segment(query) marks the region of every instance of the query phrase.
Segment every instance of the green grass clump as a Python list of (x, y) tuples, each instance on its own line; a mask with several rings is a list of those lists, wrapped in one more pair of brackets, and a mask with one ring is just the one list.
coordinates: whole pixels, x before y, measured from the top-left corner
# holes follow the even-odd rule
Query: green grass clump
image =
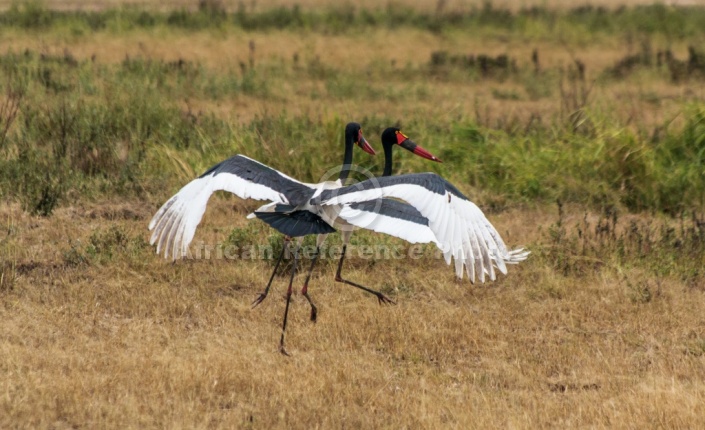
[(449, 136), (440, 138), (444, 143), (438, 157), (445, 160), (444, 169), (459, 182), (514, 200), (578, 202), (596, 207), (623, 206), (632, 211), (655, 210), (675, 214), (694, 205), (701, 208), (705, 188), (705, 179), (703, 175), (703, 107), (690, 109), (683, 130), (667, 134), (660, 142), (652, 142), (633, 132), (605, 125), (586, 136), (565, 129), (556, 139), (556, 126), (527, 135), (513, 136), (506, 132), (485, 130), (471, 122), (457, 124)]

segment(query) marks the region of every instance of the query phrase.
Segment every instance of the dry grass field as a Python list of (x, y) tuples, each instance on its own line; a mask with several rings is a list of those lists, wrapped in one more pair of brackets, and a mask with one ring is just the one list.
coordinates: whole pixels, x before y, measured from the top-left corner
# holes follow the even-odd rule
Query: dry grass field
[[(702, 46), (703, 34), (585, 32), (560, 21), (550, 31), (531, 21), (524, 26), (430, 31), (410, 24), (391, 29), (378, 24), (339, 33), (316, 27), (246, 29), (234, 26), (194, 29), (159, 24), (138, 28), (117, 17), (96, 31), (78, 19), (37, 27), (0, 26), (1, 110), (0, 178), (0, 428), (701, 428), (705, 427), (705, 183), (705, 90), (702, 76), (645, 61), (632, 68), (617, 65), (627, 57), (668, 49), (686, 65), (690, 46)], [(526, 246), (533, 254), (493, 283), (456, 282), (451, 269), (426, 246), (423, 258), (370, 258), (361, 254), (362, 247), (380, 245), (408, 251), (405, 242), (367, 232), (356, 233), (345, 271), (349, 278), (390, 295), (397, 305), (378, 306), (376, 299), (333, 281), (336, 255), (325, 257), (315, 272), (309, 289), (319, 309), (318, 322), (309, 322), (309, 305), (300, 294), (294, 295), (287, 332), (288, 358), (277, 352), (288, 272), (281, 271), (268, 298), (254, 310), (250, 305), (264, 287), (273, 265), (269, 259), (193, 258), (171, 264), (153, 253), (146, 225), (160, 205), (180, 187), (214, 163), (240, 151), (303, 180), (314, 181), (338, 161), (342, 125), (349, 120), (361, 121), (371, 144), (380, 150), (378, 131), (398, 121), (413, 139), (446, 161), (433, 166), (399, 153), (396, 173), (435, 169), (481, 206), (509, 246)], [(216, 195), (196, 233), (194, 245), (273, 244), (280, 237), (261, 223), (244, 219), (258, 204)], [(509, 55), (516, 68), (485, 74), (455, 63), (451, 57), (466, 54)], [(16, 88), (23, 89), (19, 115), (13, 122), (5, 109)], [(65, 10), (88, 6), (85, 2), (47, 1), (42, 4)], [(376, 171), (382, 162), (356, 153), (357, 162)], [(435, 11), (439, 2), (397, 2)], [(88, 2), (97, 10), (125, 3), (106, 1)], [(332, 2), (313, 0), (301, 6), (325, 9)], [(474, 3), (448, 1), (446, 8), (470, 8)], [(532, 2), (504, 1), (513, 10)], [(538, 71), (530, 56), (535, 49), (541, 57)], [(327, 240), (333, 248), (341, 241), (336, 233)], [(252, 6), (265, 11), (272, 4), (257, 2)], [(300, 272), (294, 282), (298, 292), (304, 279)]]
[[(558, 40), (502, 40), (479, 38), (464, 34), (435, 35), (414, 29), (399, 28), (394, 30), (376, 29), (361, 34), (321, 36), (317, 34), (296, 34), (289, 30), (222, 34), (173, 34), (168, 31), (135, 31), (123, 34), (104, 33), (89, 37), (76, 37), (63, 34), (33, 35), (9, 33), (0, 43), (0, 52), (30, 50), (60, 57), (67, 53), (81, 62), (92, 59), (104, 64), (119, 64), (127, 58), (145, 58), (168, 63), (186, 60), (205, 65), (220, 73), (231, 73), (254, 58), (255, 63), (270, 71), (259, 76), (272, 88), (274, 96), (262, 97), (257, 94), (238, 94), (230, 98), (209, 99), (193, 95), (176, 100), (184, 110), (213, 113), (230, 120), (246, 122), (263, 113), (272, 114), (284, 111), (290, 114), (317, 117), (343, 116), (349, 118), (386, 115), (397, 118), (424, 115), (445, 122), (469, 113), (490, 126), (513, 120), (525, 122), (532, 116), (547, 122), (567, 111), (566, 103), (579, 105), (591, 100), (597, 108), (612, 109), (611, 115), (621, 123), (634, 127), (651, 128), (682, 119), (680, 113), (683, 103), (705, 99), (704, 87), (687, 81), (676, 82), (640, 75), (626, 80), (613, 80), (604, 77), (604, 71), (625, 57), (639, 52), (638, 42), (599, 38), (594, 41), (579, 40), (575, 43), (588, 44), (575, 49)], [(507, 55), (515, 59), (521, 68), (531, 68), (531, 52), (539, 52), (542, 67), (562, 72), (551, 72), (550, 79), (557, 79), (558, 73), (564, 73), (565, 97), (561, 100), (558, 88), (531, 75), (521, 76), (519, 80), (491, 82), (458, 80), (451, 72), (449, 79), (407, 80), (409, 70), (426, 67), (434, 52), (445, 51), (455, 54), (482, 52), (492, 56)], [(290, 80), (283, 80), (272, 70), (298, 56), (301, 62), (322, 67), (338, 67), (350, 74), (332, 82), (340, 85), (339, 94), (322, 102), (315, 94), (326, 88), (320, 77), (298, 76)], [(575, 58), (586, 63), (586, 84), (569, 80)], [(675, 41), (658, 41), (664, 46), (669, 46), (680, 59), (687, 58), (687, 43)], [(369, 102), (351, 103), (348, 92), (366, 95)], [(365, 75), (369, 79), (366, 83), (356, 82), (352, 75)], [(399, 103), (400, 94), (411, 103)], [(613, 100), (621, 101), (618, 108), (611, 104)], [(250, 42), (255, 44), (254, 56), (250, 50)], [(658, 75), (666, 77), (667, 71), (661, 70)], [(600, 86), (591, 83), (600, 80)]]
[[(468, 427), (537, 427), (698, 428), (705, 418), (705, 304), (702, 281), (696, 286), (599, 261), (608, 267), (579, 276), (557, 274), (551, 262), (537, 255), (493, 284), (454, 283), (451, 270), (438, 260), (350, 260), (349, 277), (370, 286), (391, 286), (397, 305), (384, 307), (354, 289), (332, 282), (333, 264), (323, 265), (313, 280), (312, 294), (321, 309), (318, 323), (308, 322), (308, 304), (298, 295), (293, 303), (287, 341), (291, 358), (277, 352), (286, 276), (276, 279), (274, 295), (253, 311), (248, 305), (260, 292), (271, 265), (263, 261), (195, 260), (171, 265), (143, 250), (146, 224), (152, 211), (141, 204), (120, 203), (65, 208), (49, 219), (33, 219), (11, 205), (1, 209), (16, 263), (13, 288), (2, 295), (2, 427), (84, 428), (107, 427), (213, 428)], [(514, 210), (492, 218), (511, 243), (525, 243), (540, 254), (542, 234), (556, 219), (540, 210)], [(124, 251), (107, 263), (74, 266), (65, 262), (68, 243), (84, 243), (115, 230), (125, 235)], [(243, 223), (240, 215), (233, 221), (231, 205), (216, 201), (200, 231), (205, 240), (218, 237), (224, 227)]]

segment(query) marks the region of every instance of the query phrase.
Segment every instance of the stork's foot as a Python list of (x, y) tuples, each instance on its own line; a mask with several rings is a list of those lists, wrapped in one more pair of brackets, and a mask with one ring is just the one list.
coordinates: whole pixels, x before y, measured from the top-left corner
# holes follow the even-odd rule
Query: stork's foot
[(310, 320), (315, 323), (317, 320), (317, 308), (312, 303), (311, 308)]
[(253, 301), (251, 306), (253, 309), (259, 305), (267, 297), (267, 293), (265, 292), (263, 292)]
[(383, 294), (379, 292), (376, 292), (375, 295), (377, 296), (379, 304), (382, 305), (396, 305), (396, 303), (392, 300)]
[(290, 354), (285, 350), (284, 345), (280, 345), (279, 350), (280, 353), (285, 356), (290, 357)]
[(310, 320), (315, 323), (317, 319), (317, 309), (308, 293), (308, 286), (309, 285), (305, 284), (301, 291), (302, 295), (306, 298), (309, 303), (311, 307), (311, 311)]
[(372, 294), (376, 296), (380, 305), (387, 304), (396, 304), (395, 302), (382, 293), (378, 291), (374, 290), (353, 282), (347, 280), (342, 278), (339, 273), (335, 276), (335, 281), (347, 284), (362, 290), (368, 293)]

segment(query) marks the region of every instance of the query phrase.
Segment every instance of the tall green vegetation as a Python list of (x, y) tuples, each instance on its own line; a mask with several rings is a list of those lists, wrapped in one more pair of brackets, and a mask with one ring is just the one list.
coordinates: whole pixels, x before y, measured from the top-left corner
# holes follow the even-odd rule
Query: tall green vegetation
[[(705, 192), (705, 120), (705, 108), (701, 105), (685, 107), (684, 114), (687, 119), (683, 129), (667, 133), (656, 140), (629, 130), (607, 125), (597, 127), (588, 135), (554, 128), (514, 137), (506, 132), (484, 130), (471, 123), (456, 125), (450, 136), (438, 137), (451, 143), (439, 154), (452, 172), (461, 172), (464, 166), (470, 166), (461, 180), (499, 195), (501, 199), (556, 200), (586, 204), (596, 207), (623, 206), (633, 211), (654, 210), (676, 214), (684, 210), (703, 207)], [(601, 118), (599, 113), (590, 113), (588, 117)]]

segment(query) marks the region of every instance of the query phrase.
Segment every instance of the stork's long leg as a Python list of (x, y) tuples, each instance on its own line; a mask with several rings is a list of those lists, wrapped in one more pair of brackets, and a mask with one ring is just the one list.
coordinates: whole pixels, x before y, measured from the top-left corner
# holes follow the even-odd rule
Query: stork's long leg
[(323, 234), (319, 234), (317, 237), (316, 249), (303, 287), (301, 293), (308, 301), (311, 307), (311, 321), (315, 322), (317, 318), (317, 307), (316, 307), (308, 293), (308, 286), (311, 275), (314, 267), (317, 261), (320, 254), (320, 249), (327, 236), (328, 235)]
[(282, 250), (278, 258), (277, 262), (268, 282), (265, 289), (252, 304), (252, 308), (253, 308), (260, 304), (267, 296), (275, 275), (285, 253), (289, 246), (291, 239), (289, 236), (285, 236), (283, 245)]
[(346, 252), (347, 245), (350, 238), (351, 232), (342, 232), (343, 242), (343, 246), (335, 278), (335, 282), (341, 282), (352, 286), (367, 292), (376, 296), (380, 304), (395, 304), (395, 302), (390, 299), (382, 293), (353, 282), (342, 278), (341, 271)]
[(314, 304), (308, 293), (308, 285), (313, 269), (320, 253), (320, 249), (317, 245), (316, 250), (310, 265), (304, 285), (301, 291), (301, 293), (308, 301), (311, 307), (311, 314), (310, 318), (312, 322), (315, 322), (317, 318), (317, 308)]
[(292, 287), (293, 281), (296, 271), (298, 259), (298, 252), (301, 245), (301, 239), (297, 244), (294, 250), (294, 261), (291, 273), (290, 280), (288, 288), (286, 295), (286, 304), (283, 321), (282, 328), (282, 332), (280, 342), (280, 352), (285, 355), (289, 355), (286, 351), (284, 347), (284, 340), (288, 314), (292, 292)]

